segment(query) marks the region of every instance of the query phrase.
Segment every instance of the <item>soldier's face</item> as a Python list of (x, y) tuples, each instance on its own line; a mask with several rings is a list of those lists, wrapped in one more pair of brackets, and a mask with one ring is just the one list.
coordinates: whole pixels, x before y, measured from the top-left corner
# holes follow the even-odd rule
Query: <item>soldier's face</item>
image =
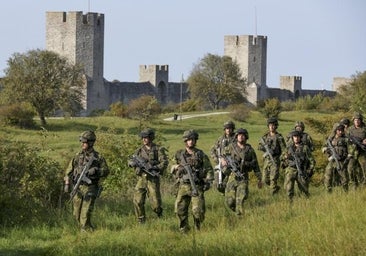
[(272, 123), (271, 123), (267, 126), (269, 127), (269, 131), (274, 132), (276, 129), (276, 125)]
[(231, 128), (225, 128), (225, 135), (230, 135), (233, 131), (233, 129)]
[(361, 119), (356, 118), (355, 120), (354, 118), (354, 123), (355, 127), (360, 127), (361, 125)]
[(191, 148), (195, 147), (196, 143), (196, 140), (194, 139), (188, 139), (185, 143), (185, 144), (187, 148)]
[(301, 138), (299, 137), (301, 136), (293, 136), (292, 139), (293, 137), (293, 142), (296, 144), (300, 143)]
[(244, 134), (238, 134), (237, 137), (237, 141), (242, 144), (246, 143), (246, 138)]
[(151, 144), (151, 140), (150, 137), (143, 137), (142, 140), (144, 145), (150, 145)]
[(88, 142), (81, 142), (81, 143), (82, 150), (86, 150), (90, 147), (89, 146)]

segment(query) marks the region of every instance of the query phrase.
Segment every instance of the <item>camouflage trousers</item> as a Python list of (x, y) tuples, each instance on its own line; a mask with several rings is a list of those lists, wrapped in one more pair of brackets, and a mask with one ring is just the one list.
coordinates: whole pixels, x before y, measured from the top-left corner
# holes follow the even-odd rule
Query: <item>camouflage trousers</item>
[(200, 225), (204, 220), (206, 211), (204, 194), (202, 186), (197, 186), (198, 196), (192, 196), (191, 185), (186, 183), (181, 183), (179, 186), (178, 191), (175, 202), (175, 212), (179, 219), (180, 223), (180, 227), (181, 231), (187, 231), (189, 228), (189, 223), (188, 219), (189, 215), (189, 209), (190, 203), (192, 206), (192, 212), (194, 219), (195, 225), (199, 230)]
[(355, 188), (361, 185), (365, 186), (366, 184), (366, 153), (362, 152), (360, 152), (353, 157), (355, 158), (350, 159), (349, 163), (348, 164), (347, 169), (349, 177), (350, 187)]
[(326, 167), (324, 175), (324, 183), (325, 187), (328, 192), (331, 192), (333, 187), (338, 186), (340, 182), (340, 184), (343, 188), (344, 191), (348, 191), (348, 185), (349, 179), (348, 177), (347, 166), (343, 166), (343, 163), (340, 162), (341, 168), (338, 172), (336, 162), (332, 161), (331, 160)]
[(79, 188), (79, 190), (76, 195), (73, 199), (73, 215), (80, 225), (81, 229), (93, 229), (93, 226), (91, 222), (91, 217), (94, 207), (97, 196), (98, 190), (98, 186), (96, 185), (87, 186), (81, 185)]
[(143, 176), (139, 176), (134, 192), (133, 201), (135, 213), (136, 216), (140, 222), (144, 222), (146, 218), (145, 207), (146, 198), (148, 197), (152, 210), (156, 213), (158, 217), (161, 217), (163, 212), (162, 205), (161, 193), (160, 188), (160, 179), (156, 177), (148, 177), (145, 175), (141, 175)]
[(225, 193), (225, 204), (233, 211), (238, 215), (242, 215), (244, 212), (244, 201), (248, 198), (249, 192), (249, 182), (247, 179), (241, 180), (237, 180), (234, 174), (231, 174), (229, 177), (228, 184), (227, 182)]
[(285, 170), (285, 176), (284, 187), (289, 198), (291, 200), (293, 199), (295, 192), (295, 183), (296, 181), (299, 191), (302, 192), (307, 198), (310, 194), (309, 193), (309, 185), (310, 179), (305, 180), (303, 177), (299, 177), (297, 169), (292, 167), (287, 167)]
[(275, 164), (270, 161), (269, 159), (265, 158), (264, 161), (263, 169), (262, 178), (263, 183), (269, 186), (272, 194), (276, 194), (279, 190), (280, 188), (278, 185), (279, 172), (279, 168), (280, 162), (279, 164), (279, 159), (277, 158), (274, 159), (276, 163)]

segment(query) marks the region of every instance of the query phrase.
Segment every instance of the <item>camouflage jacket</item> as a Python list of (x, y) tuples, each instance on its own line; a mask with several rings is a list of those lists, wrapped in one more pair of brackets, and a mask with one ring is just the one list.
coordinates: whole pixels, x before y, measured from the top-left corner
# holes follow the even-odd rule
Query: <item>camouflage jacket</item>
[[(85, 166), (89, 161), (90, 157), (93, 155), (95, 159), (91, 164), (90, 168), (96, 167), (97, 171), (92, 175), (87, 174), (88, 178), (90, 178), (93, 183), (89, 185), (93, 185), (98, 184), (100, 179), (106, 177), (109, 173), (109, 169), (105, 160), (98, 152), (93, 149), (85, 151), (82, 151), (76, 154), (69, 164), (68, 168), (66, 170), (65, 175), (74, 183), (76, 182), (79, 176), (83, 170)], [(86, 183), (82, 183), (82, 185), (86, 185)]]
[(144, 145), (135, 151), (135, 155), (136, 155), (144, 159), (154, 167), (155, 167), (159, 170), (159, 174), (162, 175), (166, 169), (168, 165), (168, 158), (166, 152), (166, 148), (159, 146), (154, 143), (153, 142), (149, 150), (145, 145)]
[(219, 155), (224, 155), (229, 154), (229, 147), (233, 142), (235, 140), (234, 133), (229, 137), (225, 135), (225, 134), (218, 138), (214, 145), (211, 149), (210, 154), (211, 152), (211, 157), (217, 165), (219, 162)]

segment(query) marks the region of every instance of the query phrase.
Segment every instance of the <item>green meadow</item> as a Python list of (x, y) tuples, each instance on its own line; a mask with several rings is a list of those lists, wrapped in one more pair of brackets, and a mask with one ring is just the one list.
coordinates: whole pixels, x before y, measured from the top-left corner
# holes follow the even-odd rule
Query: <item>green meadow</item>
[[(317, 149), (314, 153), (317, 163), (316, 172), (312, 179), (309, 200), (297, 193), (291, 205), (283, 189), (274, 197), (270, 195), (270, 190), (266, 187), (258, 190), (253, 177), (248, 200), (245, 203), (245, 213), (240, 219), (225, 207), (223, 196), (213, 188), (206, 192), (206, 218), (200, 231), (191, 230), (188, 234), (180, 234), (178, 227), (178, 219), (174, 213), (174, 197), (171, 192), (173, 182), (167, 173), (163, 178), (162, 184), (164, 216), (159, 220), (152, 211), (147, 200), (147, 221), (144, 225), (138, 224), (133, 212), (132, 195), (133, 185), (125, 194), (105, 191), (97, 201), (92, 219), (97, 229), (92, 233), (81, 233), (71, 217), (71, 205), (67, 204), (60, 209), (50, 209), (49, 213), (52, 217), (34, 224), (11, 227), (3, 226), (0, 231), (0, 255), (168, 255), (366, 255), (366, 217), (364, 204), (366, 200), (366, 189), (362, 188), (345, 193), (339, 186), (330, 194), (326, 193), (322, 183), (323, 170), (327, 161), (320, 148), (334, 123), (342, 118), (343, 114), (330, 114), (314, 112), (282, 112), (279, 117), (279, 132), (286, 136), (292, 129), (295, 122), (301, 120), (305, 122), (305, 130), (313, 137)], [(97, 138), (95, 149), (103, 154), (102, 147), (98, 148), (98, 142), (119, 144), (121, 134), (128, 135), (137, 142), (141, 125), (155, 128), (157, 135), (156, 141), (168, 147), (170, 159), (176, 151), (184, 146), (182, 139), (183, 130), (194, 129), (199, 133), (198, 147), (208, 154), (215, 141), (222, 133), (222, 124), (231, 118), (226, 114), (199, 117), (174, 121), (163, 121), (171, 115), (163, 115), (149, 124), (113, 117), (100, 117), (57, 119), (48, 119), (47, 127), (31, 130), (27, 130), (10, 127), (0, 127), (0, 137), (13, 141), (21, 141), (37, 147), (39, 154), (56, 160), (65, 168), (73, 155), (80, 149), (79, 136), (82, 131), (89, 129), (96, 130)], [(236, 128), (246, 128), (249, 132), (249, 142), (256, 150), (260, 166), (262, 166), (262, 153), (257, 150), (259, 137), (266, 132), (266, 118), (256, 111), (244, 122), (236, 122)], [(192, 217), (189, 222), (193, 224)]]

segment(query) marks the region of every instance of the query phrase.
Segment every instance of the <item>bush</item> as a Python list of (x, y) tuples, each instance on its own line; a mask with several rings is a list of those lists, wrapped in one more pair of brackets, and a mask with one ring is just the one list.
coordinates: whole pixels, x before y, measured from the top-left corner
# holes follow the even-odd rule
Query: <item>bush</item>
[(151, 120), (161, 113), (161, 109), (160, 105), (155, 97), (146, 95), (145, 95), (131, 101), (128, 106), (127, 111), (128, 118), (144, 121)]
[(264, 106), (259, 111), (267, 118), (272, 117), (276, 117), (277, 119), (282, 110), (281, 108), (281, 104), (279, 100), (275, 98), (271, 98), (264, 101)]
[(236, 105), (231, 105), (227, 108), (230, 112), (229, 116), (235, 121), (244, 122), (249, 118), (251, 114), (251, 110), (250, 107), (249, 107), (244, 104), (234, 104)]
[(4, 225), (12, 225), (27, 224), (40, 219), (46, 219), (50, 217), (49, 210), (57, 208), (59, 200), (62, 183), (61, 184), (63, 173), (59, 164), (55, 162), (37, 155), (37, 149), (28, 147), (24, 144), (17, 142), (9, 143), (1, 138), (0, 149), (0, 188), (2, 195), (0, 198), (0, 206), (2, 210), (0, 213), (0, 222)]
[(33, 110), (29, 104), (23, 103), (21, 104), (17, 104), (2, 106), (0, 108), (0, 118), (3, 124), (5, 125), (16, 126), (20, 128), (33, 128), (35, 127), (35, 123), (34, 118), (36, 113)]
[(124, 118), (128, 117), (127, 116), (128, 111), (127, 110), (127, 106), (125, 105), (121, 102), (117, 102), (110, 105), (110, 110), (105, 112), (104, 115), (107, 116), (114, 116)]

